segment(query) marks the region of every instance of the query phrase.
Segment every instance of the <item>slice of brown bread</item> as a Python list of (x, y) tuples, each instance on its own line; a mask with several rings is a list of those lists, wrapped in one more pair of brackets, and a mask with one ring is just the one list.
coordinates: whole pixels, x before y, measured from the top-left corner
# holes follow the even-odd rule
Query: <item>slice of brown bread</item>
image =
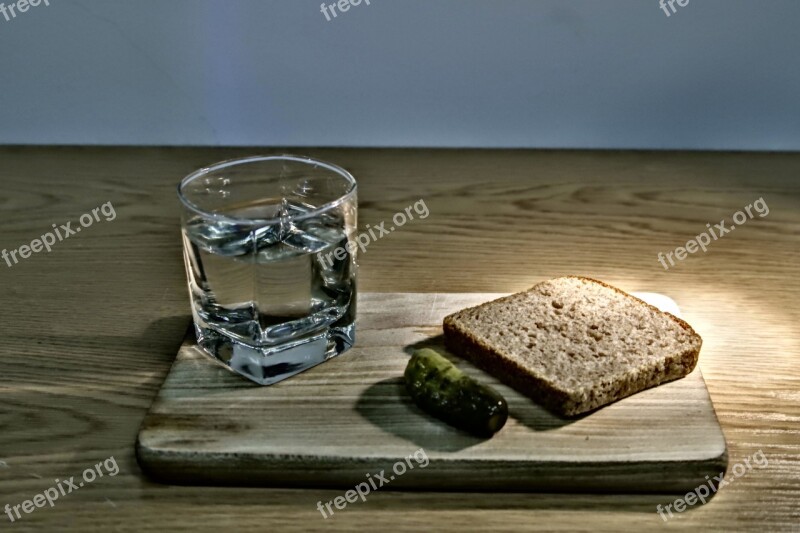
[(542, 282), (528, 290), (451, 314), (444, 319), (445, 345), (455, 354), (463, 357), (510, 386), (558, 414), (572, 416), (587, 412), (653, 386), (685, 376), (696, 366), (702, 342), (701, 337), (684, 321), (616, 288), (592, 279), (570, 276)]

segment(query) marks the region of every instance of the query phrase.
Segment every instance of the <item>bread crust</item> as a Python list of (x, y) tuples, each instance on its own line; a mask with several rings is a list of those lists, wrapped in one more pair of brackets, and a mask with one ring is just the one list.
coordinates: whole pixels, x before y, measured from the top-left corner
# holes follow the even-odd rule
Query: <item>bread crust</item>
[[(664, 372), (645, 368), (627, 373), (608, 390), (570, 391), (560, 388), (545, 378), (534, 374), (516, 361), (506, 356), (498, 349), (489, 345), (466, 328), (459, 327), (458, 319), (461, 315), (494, 302), (502, 302), (517, 295), (512, 295), (456, 312), (444, 318), (443, 323), (445, 346), (452, 352), (463, 357), (509, 386), (534, 400), (552, 412), (562, 416), (570, 417), (586, 413), (645, 389), (686, 376), (696, 367), (703, 340), (688, 323), (670, 313), (664, 312), (636, 297), (596, 279), (574, 275), (564, 277), (602, 285), (655, 311), (668, 316), (691, 336), (697, 340), (697, 347), (666, 358), (664, 362)], [(525, 293), (541, 285), (537, 284)]]

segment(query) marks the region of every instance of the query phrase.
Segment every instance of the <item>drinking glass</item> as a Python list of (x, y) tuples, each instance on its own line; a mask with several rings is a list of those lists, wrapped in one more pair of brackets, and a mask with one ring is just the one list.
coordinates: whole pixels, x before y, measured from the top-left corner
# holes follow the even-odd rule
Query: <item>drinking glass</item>
[(354, 236), (357, 223), (357, 187), (354, 177), (341, 167), (305, 157), (282, 155), (251, 157), (221, 162), (196, 171), (181, 181), (178, 192), (182, 207), (182, 240), (193, 319), (199, 347), (232, 370), (261, 385), (273, 384), (343, 353), (353, 345), (355, 337), (357, 263)]

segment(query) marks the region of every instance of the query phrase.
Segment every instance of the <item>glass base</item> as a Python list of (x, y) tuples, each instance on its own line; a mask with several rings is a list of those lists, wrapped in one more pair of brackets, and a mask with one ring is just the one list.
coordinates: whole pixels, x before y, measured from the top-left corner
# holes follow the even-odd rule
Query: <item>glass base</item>
[(254, 346), (245, 344), (208, 327), (204, 327), (195, 323), (198, 346), (206, 353), (235, 372), (252, 381), (261, 385), (272, 385), (339, 355), (348, 350), (355, 343), (355, 324), (344, 326), (329, 327), (314, 335), (276, 346)]

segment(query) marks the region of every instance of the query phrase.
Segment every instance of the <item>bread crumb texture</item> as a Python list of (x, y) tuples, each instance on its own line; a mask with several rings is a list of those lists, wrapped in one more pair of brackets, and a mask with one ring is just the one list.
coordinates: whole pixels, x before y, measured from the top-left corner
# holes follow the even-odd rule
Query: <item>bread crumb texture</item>
[(588, 411), (657, 384), (686, 376), (696, 365), (702, 340), (685, 322), (609, 285), (588, 278), (566, 277), (543, 282), (526, 291), (458, 312), (445, 318), (445, 335), (448, 346), (480, 367), (561, 414), (572, 415)]

